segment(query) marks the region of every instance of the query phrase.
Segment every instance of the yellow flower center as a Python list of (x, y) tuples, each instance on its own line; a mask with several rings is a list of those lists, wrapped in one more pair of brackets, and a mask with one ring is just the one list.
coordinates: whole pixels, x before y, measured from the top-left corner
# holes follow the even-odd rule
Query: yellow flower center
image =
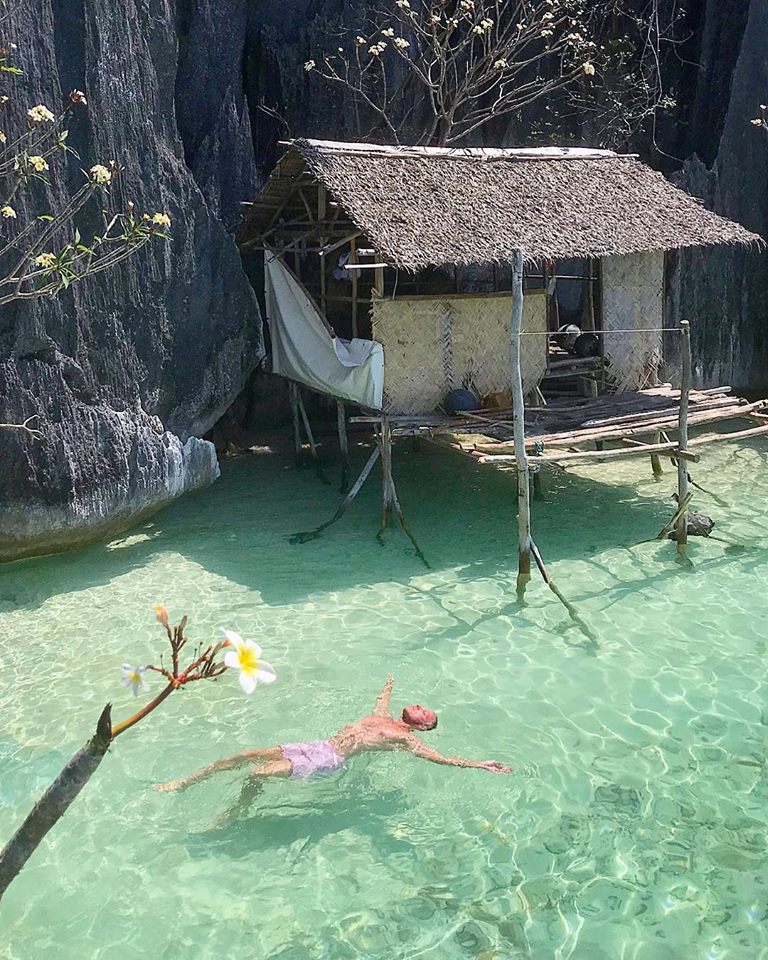
[(255, 673), (259, 668), (259, 662), (254, 649), (251, 647), (242, 646), (238, 652), (239, 660), (239, 666), (242, 671), (248, 674)]
[(137, 685), (141, 683), (141, 676), (138, 672), (134, 671), (129, 674), (129, 678), (132, 684), (137, 684)]

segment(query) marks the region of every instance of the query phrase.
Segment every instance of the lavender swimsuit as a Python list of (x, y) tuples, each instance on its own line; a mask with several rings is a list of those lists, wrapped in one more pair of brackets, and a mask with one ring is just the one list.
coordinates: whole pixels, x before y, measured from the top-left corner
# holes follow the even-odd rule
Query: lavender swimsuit
[(331, 772), (339, 769), (345, 765), (345, 758), (327, 741), (313, 741), (304, 743), (283, 744), (281, 748), (284, 758), (290, 762), (292, 766), (291, 777), (296, 778), (307, 778), (318, 772)]

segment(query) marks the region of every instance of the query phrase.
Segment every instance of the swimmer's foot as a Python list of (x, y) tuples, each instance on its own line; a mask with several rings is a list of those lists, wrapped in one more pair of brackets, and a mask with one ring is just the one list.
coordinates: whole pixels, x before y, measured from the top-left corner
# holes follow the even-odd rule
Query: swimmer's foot
[(179, 780), (173, 780), (163, 783), (154, 784), (154, 789), (160, 792), (170, 792), (182, 789), (184, 785), (183, 781)]

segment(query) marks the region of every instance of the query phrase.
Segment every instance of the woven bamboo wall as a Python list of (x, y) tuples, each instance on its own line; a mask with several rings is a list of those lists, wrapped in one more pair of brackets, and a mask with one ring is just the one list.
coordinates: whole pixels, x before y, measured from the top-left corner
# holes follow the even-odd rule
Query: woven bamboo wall
[[(605, 357), (609, 361), (608, 375), (612, 388), (619, 392), (639, 390), (654, 385), (662, 356), (662, 340), (664, 289), (664, 252), (651, 252), (604, 258), (602, 262), (602, 283), (604, 342)], [(644, 329), (652, 328), (650, 333), (610, 333), (611, 330)]]
[[(509, 389), (512, 297), (507, 296), (440, 298), (403, 298), (375, 301), (372, 308), (373, 337), (384, 347), (384, 408), (391, 414), (428, 414), (435, 410), (451, 389), (467, 387), (481, 395)], [(522, 368), (524, 391), (529, 393), (542, 380), (546, 366), (546, 336), (529, 336), (522, 339)], [(540, 332), (546, 331), (546, 297), (540, 294), (531, 294), (524, 297), (523, 332)]]

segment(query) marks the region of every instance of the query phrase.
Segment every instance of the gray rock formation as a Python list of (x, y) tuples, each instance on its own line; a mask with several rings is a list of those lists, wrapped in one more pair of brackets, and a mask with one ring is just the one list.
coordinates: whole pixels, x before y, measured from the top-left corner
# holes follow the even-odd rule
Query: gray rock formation
[(44, 438), (36, 441), (17, 431), (0, 431), (0, 560), (59, 549), (118, 530), (184, 492), (212, 482), (219, 474), (213, 446), (199, 437), (213, 425), (236, 396), (263, 354), (260, 314), (236, 248), (220, 218), (233, 223), (239, 200), (255, 192), (256, 172), (239, 71), (246, 19), (244, 2), (107, 0), (35, 0), (18, 4), (2, 32), (17, 43), (25, 77), (16, 84), (18, 94), (31, 102), (57, 103), (74, 86), (87, 92), (91, 106), (71, 127), (71, 139), (87, 165), (115, 158), (127, 169), (119, 190), (141, 210), (168, 212), (172, 219), (172, 241), (154, 243), (115, 271), (76, 286), (56, 300), (4, 307), (0, 313), (0, 421), (17, 422), (36, 412)]
[[(749, 120), (759, 115), (759, 104), (768, 102), (768, 58), (764, 41), (768, 35), (768, 0), (708, 0), (703, 6), (700, 47), (696, 57), (699, 67), (690, 94), (689, 116), (685, 135), (676, 146), (687, 159), (675, 180), (715, 211), (736, 220), (764, 237), (768, 237), (768, 138), (765, 131), (751, 125)], [(671, 259), (668, 281), (668, 318), (673, 323), (683, 317), (691, 320), (695, 384), (700, 385), (731, 384), (740, 389), (768, 391), (768, 257), (764, 251), (722, 249), (686, 251)], [(671, 336), (665, 353), (672, 361), (670, 368), (674, 376), (677, 339)]]

